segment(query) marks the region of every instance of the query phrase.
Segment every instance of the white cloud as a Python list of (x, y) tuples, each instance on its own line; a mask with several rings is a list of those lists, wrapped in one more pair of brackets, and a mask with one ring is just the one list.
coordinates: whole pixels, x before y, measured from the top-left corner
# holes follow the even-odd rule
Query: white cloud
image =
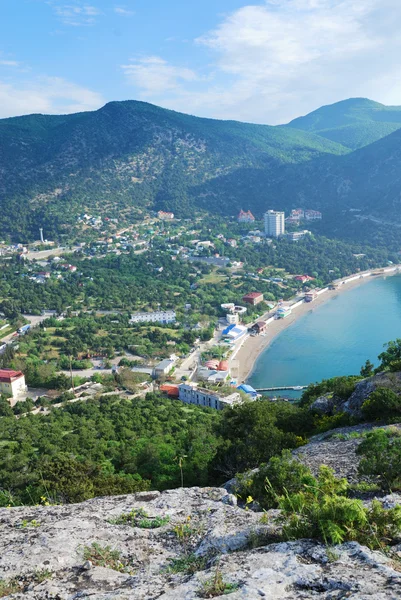
[(218, 26), (195, 41), (198, 47), (205, 50), (211, 63), (210, 76), (195, 87), (190, 83), (199, 79), (192, 70), (186, 69), (193, 77), (176, 77), (173, 72), (179, 68), (170, 66), (159, 58), (166, 71), (172, 70), (167, 86), (147, 84), (147, 64), (140, 64), (129, 79), (139, 88), (143, 98), (175, 109), (202, 115), (272, 123), (283, 122), (325, 104), (353, 96), (365, 96), (384, 102), (401, 103), (401, 86), (399, 79), (401, 4), (398, 0), (266, 0), (263, 4), (245, 6), (226, 17)]
[(141, 89), (142, 94), (149, 95), (157, 94), (179, 90), (182, 82), (190, 82), (196, 80), (197, 77), (194, 71), (185, 67), (179, 67), (171, 65), (159, 57), (155, 56), (148, 56), (136, 60), (132, 59), (129, 63), (121, 66), (128, 82), (132, 83)]
[(120, 7), (120, 6), (114, 8), (115, 13), (121, 16), (129, 17), (134, 15), (135, 13), (134, 11), (127, 9), (124, 7)]
[(76, 2), (69, 4), (62, 4), (56, 3), (51, 0), (49, 2), (59, 20), (66, 25), (76, 27), (93, 25), (96, 21), (95, 17), (100, 15), (101, 11), (92, 5)]
[(18, 67), (21, 64), (17, 61), (11, 60), (0, 59), (0, 66)]
[(32, 81), (12, 84), (0, 81), (0, 118), (25, 114), (39, 113), (52, 114), (63, 114), (79, 112), (97, 109), (105, 103), (101, 95), (88, 89), (58, 77), (41, 77)]

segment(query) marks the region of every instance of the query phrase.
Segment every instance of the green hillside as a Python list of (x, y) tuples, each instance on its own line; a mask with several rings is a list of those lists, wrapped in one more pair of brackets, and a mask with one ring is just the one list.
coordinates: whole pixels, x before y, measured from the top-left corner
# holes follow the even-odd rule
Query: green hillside
[[(0, 199), (3, 215), (3, 231), (23, 239), (36, 236), (39, 221), (45, 227), (49, 236), (56, 235), (63, 225), (81, 212), (95, 210), (112, 214), (131, 207), (168, 208), (183, 216), (191, 215), (197, 199), (193, 191), (206, 183), (230, 175), (234, 176), (234, 188), (240, 185), (241, 169), (253, 169), (273, 176), (279, 165), (304, 163), (325, 155), (341, 155), (349, 151), (341, 145), (314, 134), (295, 129), (198, 118), (163, 109), (143, 102), (126, 101), (109, 103), (98, 111), (65, 116), (34, 115), (0, 120)], [(237, 202), (252, 202), (248, 189)], [(227, 201), (223, 199), (223, 213), (227, 208), (233, 190), (229, 190)], [(16, 224), (16, 212), (20, 216)]]
[(289, 127), (311, 132), (341, 144), (351, 149), (357, 149), (372, 143), (392, 133), (401, 127), (401, 107), (388, 106), (363, 98), (355, 98), (346, 100), (320, 108), (303, 117), (296, 118), (288, 124)]

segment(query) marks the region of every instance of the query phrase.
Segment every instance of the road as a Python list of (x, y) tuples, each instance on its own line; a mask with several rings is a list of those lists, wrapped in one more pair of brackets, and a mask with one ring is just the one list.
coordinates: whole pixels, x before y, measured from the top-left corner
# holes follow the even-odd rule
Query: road
[[(51, 315), (47, 314), (44, 314), (46, 315), (39, 315), (41, 316), (33, 315), (23, 315), (28, 321), (31, 325), (31, 327), (35, 327), (37, 326)], [(1, 342), (4, 343), (8, 343), (13, 340), (20, 336), (15, 335), (16, 331), (15, 331), (10, 334), (2, 338), (1, 337)]]

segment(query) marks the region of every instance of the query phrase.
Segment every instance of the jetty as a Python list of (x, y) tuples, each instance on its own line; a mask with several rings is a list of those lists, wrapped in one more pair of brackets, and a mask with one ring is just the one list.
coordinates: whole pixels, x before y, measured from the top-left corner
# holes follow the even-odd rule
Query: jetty
[(256, 389), (258, 393), (262, 392), (273, 391), (288, 391), (290, 390), (295, 391), (299, 391), (307, 388), (308, 386), (304, 385), (302, 386), (294, 386), (274, 387), (268, 387)]

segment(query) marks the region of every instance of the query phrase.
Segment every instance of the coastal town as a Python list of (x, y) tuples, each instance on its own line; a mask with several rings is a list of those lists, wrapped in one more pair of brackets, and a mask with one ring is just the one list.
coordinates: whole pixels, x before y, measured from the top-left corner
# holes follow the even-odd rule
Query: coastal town
[[(31, 285), (39, 285), (45, 289), (59, 285), (82, 290), (95, 280), (95, 272), (89, 278), (82, 269), (87, 261), (102, 263), (110, 257), (132, 256), (144, 261), (154, 278), (162, 278), (169, 272), (166, 260), (190, 270), (189, 295), (184, 303), (180, 292), (176, 302), (142, 304), (140, 310), (130, 311), (91, 305), (81, 292), (69, 307), (58, 310), (49, 305), (37, 317), (27, 315), (15, 333), (4, 314), (0, 324), (4, 333), (0, 348), (0, 356), (12, 355), (11, 367), (4, 364), (0, 376), (3, 393), (9, 397), (12, 406), (29, 401), (47, 403), (59, 398), (60, 393), (25, 383), (24, 366), (29, 349), (35, 349), (39, 343), (48, 349), (40, 354), (41, 370), (52, 367), (54, 377), (65, 377), (60, 388), (71, 395), (69, 402), (91, 389), (94, 394), (105, 389), (142, 395), (156, 389), (172, 398), (216, 409), (261, 397), (260, 391), (246, 383), (255, 362), (274, 337), (301, 316), (331, 296), (360, 283), (372, 276), (397, 273), (399, 267), (390, 263), (380, 269), (368, 269), (344, 278), (335, 277), (341, 273), (334, 269), (323, 279), (317, 272), (290, 273), (284, 269), (267, 265), (250, 272), (241, 257), (241, 251), (254, 246), (271, 251), (279, 244), (294, 244), (293, 249), (304, 239), (314, 239), (314, 232), (303, 228), (305, 221), (311, 224), (322, 221), (322, 214), (314, 210), (293, 209), (287, 218), (282, 211), (266, 210), (261, 221), (262, 228), (255, 228), (256, 220), (252, 212), (243, 210), (229, 223), (213, 229), (210, 222), (197, 217), (194, 222), (183, 222), (167, 211), (147, 216), (137, 225), (118, 231), (118, 221), (85, 214), (78, 218), (84, 240), (64, 248), (46, 239), (41, 228), (39, 241), (30, 245), (1, 245), (2, 261), (18, 260), (24, 267), (19, 276)], [(152, 339), (162, 335), (164, 347), (151, 353), (138, 351), (141, 345), (126, 343), (117, 351), (92, 342), (85, 351), (62, 350), (65, 334), (91, 315), (103, 342), (123, 325), (134, 334), (133, 342), (144, 332)], [(194, 306), (194, 300), (213, 287), (223, 290), (230, 301), (218, 302), (217, 295), (207, 313)], [(365, 253), (353, 254), (355, 264), (364, 264)], [(177, 342), (180, 333), (191, 345)]]

